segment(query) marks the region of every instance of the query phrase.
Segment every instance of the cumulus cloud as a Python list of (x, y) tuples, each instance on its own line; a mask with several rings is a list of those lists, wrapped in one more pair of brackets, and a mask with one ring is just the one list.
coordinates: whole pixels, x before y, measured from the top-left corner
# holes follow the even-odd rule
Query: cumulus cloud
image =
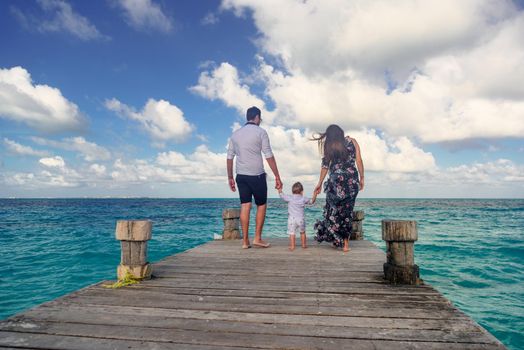
[[(407, 137), (424, 143), (453, 142), (478, 138), (524, 137), (524, 84), (524, 43), (521, 38), (524, 27), (524, 11), (517, 9), (511, 1), (401, 1), (393, 3), (386, 1), (279, 1), (280, 11), (274, 11), (275, 3), (250, 0), (223, 0), (222, 9), (231, 11), (240, 16), (252, 16), (260, 34), (256, 42), (262, 53), (280, 64), (269, 65), (263, 57), (252, 76), (265, 86), (265, 94), (273, 103), (274, 123), (288, 127), (318, 129), (330, 123), (336, 123), (347, 129), (379, 129), (394, 137)], [(193, 90), (209, 100), (218, 99), (238, 110), (254, 97), (249, 92), (247, 81), (238, 78), (240, 74), (233, 66), (224, 63), (212, 71), (204, 71)], [(242, 98), (234, 99), (232, 91)]]
[(438, 1), (417, 1), (403, 0), (393, 3), (386, 0), (367, 1), (359, 0), (349, 2), (344, 0), (324, 1), (320, 0), (304, 1), (278, 1), (279, 12), (274, 10), (277, 2), (273, 1), (241, 0), (223, 0), (222, 9), (231, 10), (238, 15), (244, 15), (248, 10), (261, 34), (258, 43), (263, 52), (282, 59), (287, 68), (294, 71), (299, 70), (308, 75), (328, 75), (342, 71), (356, 69), (382, 77), (385, 69), (408, 71), (436, 53), (447, 51), (460, 50), (482, 40), (484, 34), (489, 33), (496, 24), (510, 16), (516, 10), (511, 1), (497, 1), (489, 0), (456, 2), (452, 0)]
[(93, 173), (98, 176), (104, 176), (106, 173), (106, 167), (103, 165), (98, 164), (94, 163), (96, 164), (92, 164), (89, 166), (89, 170)]
[(227, 62), (223, 62), (217, 67), (211, 70), (202, 72), (199, 77), (197, 85), (190, 87), (190, 91), (210, 100), (220, 100), (228, 106), (237, 110), (240, 115), (244, 116), (247, 108), (251, 106), (258, 106), (262, 111), (264, 120), (270, 123), (273, 119), (273, 113), (266, 110), (264, 101), (251, 93), (248, 85), (242, 82), (237, 69)]
[(100, 33), (98, 29), (85, 17), (75, 12), (72, 7), (68, 2), (60, 0), (38, 0), (37, 3), (44, 12), (44, 16), (36, 16), (32, 14), (23, 12), (19, 9), (13, 6), (11, 9), (12, 14), (18, 19), (21, 24), (30, 30), (36, 29), (41, 32), (64, 32), (74, 36), (82, 40), (108, 39), (108, 37)]
[(118, 0), (118, 4), (123, 10), (127, 23), (137, 30), (153, 30), (167, 33), (173, 29), (172, 19), (170, 18), (164, 13), (159, 5), (151, 0)]
[(56, 157), (51, 157), (41, 158), (39, 161), (39, 163), (47, 167), (65, 168), (65, 162), (63, 158), (59, 156), (54, 156)]
[(184, 118), (184, 113), (176, 106), (164, 100), (149, 99), (141, 112), (137, 112), (133, 108), (122, 103), (118, 100), (114, 98), (110, 100), (106, 100), (105, 105), (108, 109), (115, 112), (121, 116), (137, 121), (141, 124), (143, 129), (156, 141), (161, 142), (169, 141), (180, 142), (184, 142), (196, 128)]
[(46, 132), (58, 132), (75, 130), (79, 130), (84, 127), (85, 121), (76, 104), (72, 103), (63, 96), (59, 89), (46, 85), (34, 84), (28, 71), (21, 67), (15, 67), (8, 69), (0, 69), (0, 118), (3, 118), (23, 123), (38, 130)]
[(80, 153), (86, 161), (91, 162), (99, 160), (109, 160), (111, 157), (111, 153), (104, 147), (100, 146), (95, 143), (87, 141), (84, 137), (75, 137), (65, 138), (61, 141), (56, 141), (43, 138), (39, 137), (33, 137), (32, 141), (40, 145), (48, 146), (60, 149), (71, 151), (75, 151)]
[(49, 155), (49, 152), (48, 152), (44, 150), (36, 150), (32, 148), (29, 146), (22, 145), (12, 140), (5, 138), (3, 140), (6, 147), (8, 151), (16, 155), (22, 155), (41, 157), (45, 157)]

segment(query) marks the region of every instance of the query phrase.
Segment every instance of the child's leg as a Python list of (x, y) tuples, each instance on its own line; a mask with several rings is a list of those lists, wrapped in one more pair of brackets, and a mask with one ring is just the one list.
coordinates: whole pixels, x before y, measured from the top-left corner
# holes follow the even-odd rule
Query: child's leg
[(295, 248), (295, 234), (293, 233), (294, 234), (289, 234), (289, 250), (293, 251)]
[(301, 239), (301, 244), (302, 248), (307, 248), (307, 239), (305, 231), (304, 231), (300, 233)]

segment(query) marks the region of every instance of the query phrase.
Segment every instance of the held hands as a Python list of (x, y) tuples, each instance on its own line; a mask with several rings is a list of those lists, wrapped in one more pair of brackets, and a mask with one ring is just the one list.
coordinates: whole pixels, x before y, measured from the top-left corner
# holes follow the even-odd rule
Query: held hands
[(229, 178), (228, 183), (229, 181), (229, 186), (232, 192), (235, 192), (236, 190), (236, 186), (234, 178)]

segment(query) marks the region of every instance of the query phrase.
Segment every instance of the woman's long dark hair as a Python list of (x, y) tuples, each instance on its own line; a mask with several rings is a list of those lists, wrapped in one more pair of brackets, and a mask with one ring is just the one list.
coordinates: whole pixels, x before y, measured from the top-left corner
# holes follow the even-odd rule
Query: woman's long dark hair
[(313, 136), (312, 141), (318, 141), (318, 145), (320, 154), (324, 157), (324, 161), (328, 164), (333, 161), (345, 159), (350, 155), (345, 145), (345, 141), (344, 132), (338, 125), (333, 124), (328, 126), (328, 127), (324, 133), (319, 133), (318, 136)]

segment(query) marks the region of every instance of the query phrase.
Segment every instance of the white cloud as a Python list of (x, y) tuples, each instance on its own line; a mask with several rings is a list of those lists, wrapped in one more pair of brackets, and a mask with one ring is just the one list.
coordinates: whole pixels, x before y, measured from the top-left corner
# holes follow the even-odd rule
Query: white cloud
[[(266, 86), (265, 95), (275, 104), (269, 121), (286, 127), (320, 129), (331, 123), (336, 123), (347, 129), (379, 129), (393, 137), (406, 137), (426, 143), (457, 141), (479, 138), (520, 138), (524, 137), (524, 60), (524, 42), (521, 38), (524, 27), (524, 11), (517, 9), (511, 1), (480, 0), (476, 1), (376, 1), (278, 1), (279, 11), (274, 11), (275, 3), (271, 1), (239, 0), (224, 0), (221, 8), (242, 16), (251, 14), (260, 33), (257, 43), (263, 52), (282, 65), (268, 65), (262, 57), (259, 66), (251, 77)], [(216, 70), (202, 72), (198, 85), (191, 90), (210, 100), (218, 99), (241, 112), (254, 101), (263, 107), (265, 102), (250, 93), (249, 79), (239, 79), (240, 73), (228, 63), (222, 63)]]
[[(302, 72), (307, 75), (328, 75), (342, 71), (356, 69), (382, 77), (385, 69), (404, 71), (410, 70), (437, 52), (450, 51), (467, 47), (476, 43), (499, 22), (510, 16), (516, 10), (510, 1), (455, 1), (451, 0), (437, 1), (420, 1), (402, 0), (393, 2), (385, 0), (372, 1), (364, 0), (351, 1), (341, 0), (324, 1), (320, 0), (304, 1), (292, 1), (223, 0), (222, 9), (234, 11), (237, 15), (243, 15), (247, 10), (251, 10), (254, 22), (261, 34), (258, 43), (264, 52), (281, 59), (289, 70)], [(277, 5), (279, 10), (275, 11)]]
[(139, 159), (125, 161), (119, 158), (114, 162), (111, 176), (114, 183), (124, 185), (128, 183), (176, 183), (184, 181), (197, 182), (206, 182), (223, 183), (225, 172), (225, 163), (226, 153), (213, 153), (204, 145), (199, 145), (192, 154), (186, 155), (175, 151), (163, 152), (159, 153), (154, 161)]
[(240, 115), (245, 116), (246, 109), (252, 106), (256, 106), (262, 110), (262, 117), (266, 122), (271, 123), (273, 119), (273, 113), (266, 110), (264, 101), (251, 93), (249, 87), (241, 81), (237, 69), (227, 62), (222, 62), (220, 66), (210, 71), (205, 71), (201, 73), (198, 80), (198, 84), (190, 88), (191, 91), (210, 100), (220, 100), (230, 107), (235, 108)]
[(191, 134), (195, 127), (186, 120), (182, 111), (176, 106), (164, 100), (159, 100), (149, 99), (141, 112), (136, 112), (133, 108), (128, 106), (113, 98), (110, 100), (106, 100), (105, 105), (108, 109), (115, 112), (124, 117), (140, 122), (144, 130), (146, 130), (153, 139), (158, 142), (172, 141), (177, 142), (184, 142)]
[(40, 157), (45, 157), (49, 155), (49, 152), (48, 152), (44, 150), (36, 150), (32, 148), (29, 146), (22, 145), (12, 140), (10, 140), (6, 138), (3, 139), (5, 145), (9, 152), (10, 152), (17, 155), (24, 155)]
[(87, 141), (82, 137), (76, 137), (66, 138), (61, 141), (50, 140), (38, 137), (33, 137), (32, 141), (38, 144), (52, 147), (70, 151), (76, 151), (80, 153), (86, 161), (91, 162), (101, 160), (109, 160), (111, 157), (111, 153), (107, 149), (92, 142)]
[(215, 13), (209, 12), (202, 18), (201, 23), (203, 25), (213, 25), (218, 23), (219, 22), (219, 18), (218, 17)]
[(51, 87), (47, 85), (40, 85), (34, 84), (28, 71), (21, 67), (14, 67), (10, 69), (0, 69), (0, 118), (4, 118), (26, 124), (41, 131), (48, 132), (58, 132), (83, 129), (85, 121), (76, 104), (72, 103), (63, 96), (59, 89)]
[(82, 40), (109, 39), (108, 37), (100, 33), (96, 27), (85, 17), (75, 12), (72, 7), (68, 2), (60, 0), (38, 0), (37, 2), (41, 8), (45, 13), (45, 18), (40, 18), (43, 16), (35, 16), (31, 14), (22, 12), (21, 10), (15, 7), (11, 7), (11, 11), (21, 24), (30, 30), (36, 29), (41, 32), (65, 32)]
[(124, 11), (125, 18), (129, 25), (138, 30), (154, 30), (167, 33), (173, 29), (172, 19), (167, 16), (162, 10), (159, 5), (150, 0), (118, 0), (118, 3)]
[(106, 168), (104, 165), (96, 164), (97, 163), (89, 165), (89, 169), (90, 171), (98, 176), (104, 176), (106, 173)]
[(54, 156), (56, 157), (51, 157), (41, 158), (39, 161), (39, 163), (47, 167), (65, 168), (65, 162), (63, 158), (59, 156)]

